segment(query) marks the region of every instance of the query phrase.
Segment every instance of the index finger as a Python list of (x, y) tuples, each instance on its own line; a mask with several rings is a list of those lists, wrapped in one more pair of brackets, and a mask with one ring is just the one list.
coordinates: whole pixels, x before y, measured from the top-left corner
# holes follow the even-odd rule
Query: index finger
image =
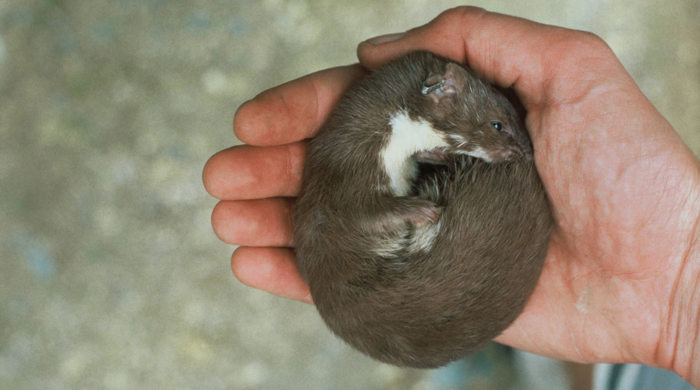
[(234, 116), (234, 130), (236, 135), (242, 142), (257, 146), (265, 146), (285, 144), (311, 137), (316, 133), (326, 119), (333, 107), (347, 89), (355, 82), (365, 75), (366, 69), (356, 64), (323, 70), (292, 81), (263, 92), (240, 107)]

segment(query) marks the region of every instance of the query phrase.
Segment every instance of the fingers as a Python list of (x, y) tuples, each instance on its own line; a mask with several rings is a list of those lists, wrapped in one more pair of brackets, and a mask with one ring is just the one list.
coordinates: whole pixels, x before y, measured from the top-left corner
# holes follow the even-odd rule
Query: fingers
[(283, 247), (292, 245), (292, 226), (291, 210), (293, 201), (288, 198), (276, 198), (270, 199), (231, 201), (221, 201), (214, 209), (212, 216), (212, 225), (217, 236), (223, 241), (233, 245), (252, 246), (258, 247), (263, 246)]
[(234, 118), (234, 131), (238, 138), (247, 144), (259, 146), (284, 144), (301, 140), (313, 136), (328, 116), (332, 108), (345, 91), (356, 81), (366, 73), (360, 65), (351, 65), (320, 71), (266, 91), (240, 106)]
[(261, 289), (280, 296), (311, 303), (312, 299), (307, 285), (298, 273), (292, 250), (285, 248), (262, 248), (240, 247), (234, 253), (231, 260), (231, 267), (236, 277), (243, 283), (251, 287)]
[(269, 147), (255, 147), (246, 145), (236, 146), (219, 152), (210, 158), (204, 167), (203, 180), (206, 190), (213, 196), (219, 199), (230, 200), (255, 199), (296, 195), (300, 189), (305, 152), (305, 142), (300, 142), (291, 144)]
[[(556, 73), (580, 71), (592, 60), (602, 55), (615, 58), (602, 40), (590, 34), (542, 24), (514, 17), (493, 13), (475, 7), (459, 7), (444, 12), (426, 25), (411, 30), (398, 37), (380, 37), (378, 45), (372, 43), (378, 41), (371, 39), (358, 45), (358, 56), (361, 63), (369, 68), (374, 68), (397, 56), (419, 49), (427, 50), (466, 64), (493, 82), (503, 87), (514, 87), (526, 106), (540, 104), (546, 97), (548, 82)], [(597, 63), (590, 68), (597, 72), (601, 71)]]

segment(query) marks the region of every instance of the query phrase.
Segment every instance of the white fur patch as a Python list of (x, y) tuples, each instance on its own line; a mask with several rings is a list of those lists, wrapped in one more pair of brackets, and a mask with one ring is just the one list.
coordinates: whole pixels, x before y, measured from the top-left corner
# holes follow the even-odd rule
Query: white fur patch
[(444, 134), (436, 130), (426, 121), (422, 119), (415, 121), (410, 118), (406, 112), (402, 111), (390, 119), (391, 131), (391, 136), (384, 148), (380, 152), (385, 170), (390, 179), (390, 186), (395, 196), (402, 196), (408, 194), (411, 185), (411, 181), (417, 173), (417, 166), (409, 157), (419, 151), (448, 146)]
[(407, 247), (411, 243), (406, 239), (401, 237), (395, 236), (397, 237), (386, 237), (378, 240), (377, 245), (373, 250), (374, 254), (381, 257), (388, 258), (396, 258), (399, 254), (403, 253), (402, 250)]
[(434, 223), (426, 223), (415, 226), (415, 231), (412, 237), (406, 237), (409, 233), (407, 229), (399, 229), (386, 236), (376, 239), (374, 253), (380, 257), (389, 258), (395, 258), (399, 256), (408, 256), (418, 252), (427, 252), (431, 250), (440, 230), (441, 221)]
[(456, 142), (456, 148), (459, 148), (465, 145), (466, 145), (467, 142), (465, 138), (460, 135), (456, 134), (449, 134), (448, 137), (449, 138), (454, 141)]
[(413, 242), (409, 246), (409, 251), (412, 253), (420, 251), (429, 251), (432, 247), (440, 229), (440, 220), (435, 224), (425, 224), (417, 228)]
[(467, 152), (465, 151), (461, 151), (458, 153), (462, 153), (470, 156), (473, 157), (481, 159), (487, 162), (492, 162), (492, 160), (489, 154), (484, 151), (485, 150), (480, 147), (476, 147), (472, 150)]

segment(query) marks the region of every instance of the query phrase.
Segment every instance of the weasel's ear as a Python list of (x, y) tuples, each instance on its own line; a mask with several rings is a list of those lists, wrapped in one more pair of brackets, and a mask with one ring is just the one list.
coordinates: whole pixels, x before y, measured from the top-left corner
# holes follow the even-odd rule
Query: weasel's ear
[(443, 149), (437, 148), (435, 149), (418, 151), (414, 156), (417, 162), (422, 163), (426, 163), (436, 165), (447, 165), (449, 162), (452, 155)]
[(430, 97), (437, 105), (445, 99), (462, 92), (465, 87), (466, 81), (466, 70), (457, 64), (448, 62), (443, 73), (430, 73), (424, 82), (421, 90), (421, 94)]

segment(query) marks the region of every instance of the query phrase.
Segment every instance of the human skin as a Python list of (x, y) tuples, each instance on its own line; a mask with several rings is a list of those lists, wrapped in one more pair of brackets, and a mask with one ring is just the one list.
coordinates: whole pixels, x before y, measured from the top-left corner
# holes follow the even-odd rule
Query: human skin
[[(401, 34), (375, 38), (357, 46), (360, 63), (370, 70), (408, 51), (424, 49), (466, 64), (499, 86), (513, 87), (527, 111), (526, 124), (533, 142), (536, 164), (553, 207), (555, 225), (541, 278), (522, 315), (496, 340), (527, 351), (577, 362), (616, 362), (639, 363), (671, 369), (697, 387), (700, 382), (700, 164), (674, 130), (645, 97), (606, 44), (593, 34), (544, 25), (467, 6), (446, 11), (428, 24)], [(245, 284), (291, 298), (311, 302), (308, 288), (295, 269), (290, 208), (300, 187), (306, 139), (314, 135), (344, 91), (367, 72), (360, 66), (354, 65), (321, 71), (261, 93), (238, 109), (233, 123), (237, 137), (247, 144), (223, 150), (208, 160), (203, 173), (205, 188), (220, 201), (212, 215), (213, 230), (223, 241), (240, 246), (231, 257), (232, 271)]]

